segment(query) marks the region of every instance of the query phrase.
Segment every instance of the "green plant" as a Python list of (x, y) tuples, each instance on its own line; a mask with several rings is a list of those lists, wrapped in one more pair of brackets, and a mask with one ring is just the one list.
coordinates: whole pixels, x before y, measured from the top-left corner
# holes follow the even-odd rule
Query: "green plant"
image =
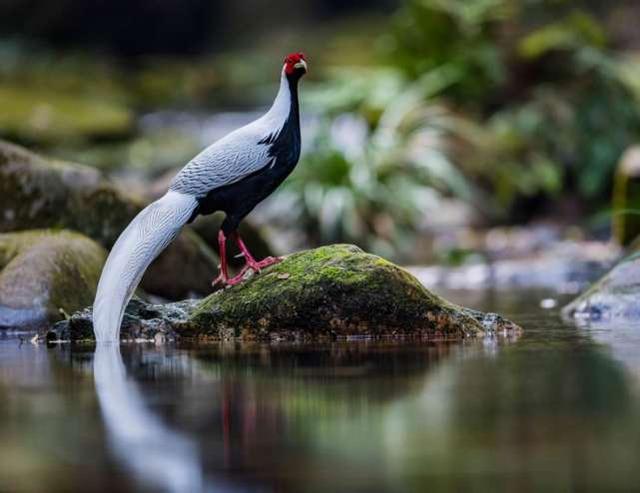
[[(303, 163), (279, 194), (280, 199), (294, 206), (288, 209), (299, 211), (298, 219), (313, 242), (346, 241), (353, 242), (375, 252), (396, 258), (408, 253), (409, 238), (414, 235), (426, 214), (436, 213), (442, 195), (451, 195), (467, 201), (473, 201), (477, 192), (451, 160), (449, 152), (450, 138), (455, 132), (454, 117), (448, 109), (430, 99), (456, 80), (458, 74), (448, 66), (410, 82), (396, 71), (390, 69), (343, 72), (326, 85), (313, 92), (309, 103), (323, 109), (316, 138), (303, 158)], [(343, 85), (341, 81), (349, 79), (350, 85)]]

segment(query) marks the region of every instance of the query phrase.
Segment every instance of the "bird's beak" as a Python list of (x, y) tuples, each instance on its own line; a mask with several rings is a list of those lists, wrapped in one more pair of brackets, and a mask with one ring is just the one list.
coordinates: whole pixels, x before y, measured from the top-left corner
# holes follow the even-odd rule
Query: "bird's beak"
[(306, 73), (307, 71), (307, 65), (305, 61), (303, 60), (301, 60), (295, 64), (294, 67), (296, 69), (303, 69)]

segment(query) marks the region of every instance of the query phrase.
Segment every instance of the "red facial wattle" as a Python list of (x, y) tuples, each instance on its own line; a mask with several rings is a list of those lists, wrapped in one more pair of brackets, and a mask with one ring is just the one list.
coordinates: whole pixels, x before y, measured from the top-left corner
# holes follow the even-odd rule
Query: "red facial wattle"
[(284, 60), (285, 66), (285, 71), (287, 75), (292, 75), (298, 70), (302, 70), (306, 73), (306, 60), (305, 56), (302, 52), (298, 52), (289, 54)]

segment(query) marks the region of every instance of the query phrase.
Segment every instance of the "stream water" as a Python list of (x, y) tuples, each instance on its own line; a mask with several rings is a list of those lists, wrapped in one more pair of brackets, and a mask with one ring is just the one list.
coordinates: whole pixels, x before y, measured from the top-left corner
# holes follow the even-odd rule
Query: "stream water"
[(519, 339), (489, 339), (453, 344), (416, 344), (361, 341), (316, 346), (229, 344), (199, 348), (137, 345), (77, 348), (34, 346), (26, 336), (6, 335), (0, 340), (0, 492), (125, 491), (292, 491), (408, 492), (413, 491), (515, 491), (634, 490), (640, 482), (640, 328), (626, 325), (581, 327), (563, 324), (555, 311), (538, 308), (544, 292), (523, 290), (506, 293), (446, 293), (453, 300), (479, 308), (499, 311), (523, 325), (525, 332)]

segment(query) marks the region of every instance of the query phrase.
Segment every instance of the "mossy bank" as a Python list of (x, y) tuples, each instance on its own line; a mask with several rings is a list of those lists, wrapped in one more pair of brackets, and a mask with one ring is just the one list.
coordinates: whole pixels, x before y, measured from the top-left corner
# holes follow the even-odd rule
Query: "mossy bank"
[[(353, 245), (332, 245), (294, 254), (277, 264), (233, 287), (215, 292), (203, 300), (170, 305), (142, 305), (136, 300), (127, 309), (128, 317), (122, 327), (123, 338), (153, 338), (157, 335), (193, 340), (303, 340), (357, 336), (384, 337), (411, 337), (458, 340), (500, 331), (517, 332), (521, 330), (517, 325), (495, 314), (484, 314), (457, 306), (428, 291), (411, 274), (382, 258), (368, 254)], [(71, 339), (86, 339), (92, 336), (90, 311), (86, 310), (55, 326), (48, 338)]]

